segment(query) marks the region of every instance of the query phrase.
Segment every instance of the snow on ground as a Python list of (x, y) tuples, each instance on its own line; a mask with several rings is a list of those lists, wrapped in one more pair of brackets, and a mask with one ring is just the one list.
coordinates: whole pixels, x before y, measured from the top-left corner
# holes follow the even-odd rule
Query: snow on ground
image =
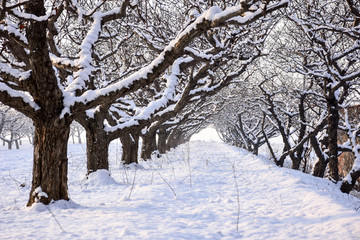
[[(29, 192), (31, 175), (32, 155), (30, 146), (24, 146), (19, 150), (6, 150), (0, 147), (0, 239), (278, 239), (360, 239), (360, 200), (340, 192), (337, 186), (326, 180), (313, 177), (291, 169), (279, 168), (264, 158), (254, 156), (245, 151), (217, 142), (205, 142), (195, 141), (183, 145), (163, 157), (146, 162), (141, 162), (139, 166), (123, 167), (120, 162), (120, 144), (116, 141), (111, 144), (111, 178), (106, 170), (96, 173), (88, 179), (84, 179), (86, 169), (84, 144), (69, 144), (69, 191), (72, 202), (58, 202), (48, 207), (40, 205), (30, 208), (25, 207)], [(23, 182), (26, 187), (19, 187)]]

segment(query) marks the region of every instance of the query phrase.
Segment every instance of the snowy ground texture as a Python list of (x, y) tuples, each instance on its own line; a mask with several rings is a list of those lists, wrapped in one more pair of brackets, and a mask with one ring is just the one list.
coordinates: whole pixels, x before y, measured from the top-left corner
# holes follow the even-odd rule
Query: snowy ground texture
[(0, 151), (0, 239), (188, 239), (313, 239), (360, 239), (360, 199), (341, 193), (336, 185), (326, 180), (317, 178), (289, 169), (277, 167), (264, 157), (256, 157), (245, 151), (217, 142), (205, 142), (195, 141), (181, 146), (163, 157), (146, 162), (141, 162), (139, 167), (123, 168), (120, 162), (119, 142), (111, 143), (111, 178), (106, 171), (94, 174), (88, 180), (84, 179), (86, 169), (84, 144), (69, 144), (69, 191), (72, 202), (58, 202), (48, 207), (37, 205), (30, 208), (25, 207), (29, 192), (31, 175), (32, 155), (32, 146), (24, 146), (19, 150), (9, 151), (2, 147)]

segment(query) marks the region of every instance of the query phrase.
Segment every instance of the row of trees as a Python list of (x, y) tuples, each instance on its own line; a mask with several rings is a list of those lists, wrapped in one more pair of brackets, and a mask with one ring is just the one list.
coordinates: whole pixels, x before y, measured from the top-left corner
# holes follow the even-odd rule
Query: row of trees
[[(30, 193), (28, 205), (38, 202), (49, 204), (52, 200), (69, 199), (67, 185), (67, 145), (71, 124), (75, 119), (86, 129), (88, 172), (108, 168), (107, 153), (110, 141), (120, 137), (123, 147), (123, 160), (126, 164), (137, 161), (138, 137), (143, 136), (145, 149), (143, 153), (146, 159), (156, 147), (161, 151), (188, 138), (190, 129), (195, 130), (207, 116), (215, 103), (207, 102), (206, 98), (239, 79), (253, 61), (261, 55), (265, 37), (274, 23), (274, 12), (288, 4), (286, 0), (173, 1), (135, 1), (131, 0), (115, 1), (32, 0), (26, 1), (3, 0), (0, 9), (0, 101), (32, 119), (35, 128), (32, 187)], [(160, 138), (154, 145), (156, 132)]]
[[(0, 105), (0, 140), (3, 141), (3, 145), (7, 145), (8, 149), (12, 149), (14, 144), (18, 150), (24, 138), (32, 145), (34, 141), (34, 128), (31, 120), (24, 115), (12, 108), (4, 105)], [(70, 135), (72, 144), (73, 143), (77, 142), (82, 144), (82, 135), (84, 128), (78, 123), (75, 120), (70, 127)]]
[(30, 141), (32, 138), (31, 136), (33, 132), (32, 127), (32, 123), (22, 114), (7, 106), (0, 105), (0, 139), (3, 143), (3, 145), (7, 144), (8, 149), (13, 149), (12, 148), (15, 143), (16, 148), (19, 149), (19, 145), (21, 145), (21, 138), (28, 137)]
[[(305, 171), (309, 167), (309, 155), (314, 154), (317, 160), (311, 171), (313, 175), (320, 177), (326, 176), (336, 182), (340, 180), (338, 165), (339, 155), (345, 152), (352, 153), (354, 161), (353, 166), (348, 175), (342, 180), (341, 191), (349, 193), (360, 176), (360, 147), (359, 143), (360, 133), (359, 116), (354, 116), (358, 107), (360, 96), (360, 3), (352, 0), (340, 1), (327, 1), (323, 0), (301, 1), (294, 0), (287, 9), (286, 15), (280, 20), (269, 37), (266, 47), (268, 56), (260, 61), (252, 68), (254, 73), (250, 85), (242, 85), (236, 90), (242, 99), (236, 98), (230, 102), (228, 108), (233, 108), (235, 100), (237, 109), (232, 115), (226, 108), (217, 118), (217, 122), (227, 120), (227, 125), (217, 124), (217, 128), (225, 141), (245, 148), (256, 153), (259, 146), (266, 144), (276, 164), (283, 167), (286, 158), (291, 160), (291, 168)], [(279, 155), (275, 152), (274, 145), (269, 139), (275, 135), (280, 136), (284, 146)], [(339, 141), (339, 134), (347, 134), (347, 141)], [(228, 95), (235, 94), (228, 91)]]

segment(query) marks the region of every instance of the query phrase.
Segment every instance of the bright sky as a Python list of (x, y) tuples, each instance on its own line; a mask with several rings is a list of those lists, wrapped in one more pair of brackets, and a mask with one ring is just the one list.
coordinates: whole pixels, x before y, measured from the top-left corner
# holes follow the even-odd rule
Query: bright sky
[(215, 129), (211, 127), (207, 127), (191, 137), (190, 141), (205, 141), (210, 142), (212, 141), (217, 142), (221, 142), (221, 140), (218, 135)]

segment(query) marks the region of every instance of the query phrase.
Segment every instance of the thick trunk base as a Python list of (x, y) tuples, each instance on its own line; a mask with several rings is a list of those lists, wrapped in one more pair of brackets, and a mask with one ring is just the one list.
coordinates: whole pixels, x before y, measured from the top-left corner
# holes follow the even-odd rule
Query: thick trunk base
[(164, 128), (160, 128), (158, 132), (158, 150), (160, 154), (165, 154), (167, 150), (167, 136), (168, 138), (166, 130)]
[(147, 160), (151, 159), (151, 155), (156, 149), (157, 151), (156, 138), (156, 132), (154, 133), (147, 133), (147, 134), (143, 136), (143, 142), (141, 152), (141, 157), (143, 160)]
[(139, 136), (135, 134), (130, 134), (124, 133), (120, 138), (122, 145), (122, 162), (126, 165), (128, 165), (132, 163), (138, 163), (138, 152), (139, 140)]
[(108, 154), (109, 144), (106, 134), (101, 128), (99, 133), (98, 131), (97, 133), (97, 129), (86, 129), (86, 134), (87, 156), (87, 170), (88, 174), (92, 172), (94, 172), (100, 169), (104, 169), (109, 170)]
[(325, 174), (327, 164), (319, 160), (315, 165), (314, 167), (313, 176), (314, 176), (318, 177), (323, 178)]
[(356, 170), (358, 171), (355, 171), (351, 173), (350, 174), (351, 178), (351, 182), (343, 181), (340, 189), (343, 192), (349, 194), (353, 189), (355, 185), (357, 180), (360, 176), (360, 170)]
[(67, 152), (67, 146), (70, 129), (70, 125), (55, 126), (55, 124), (50, 125), (40, 124), (35, 127), (34, 151), (33, 164), (33, 173), (32, 186), (27, 206), (31, 206), (34, 202), (41, 202), (48, 205), (52, 200), (69, 200), (68, 194), (67, 177), (67, 167), (68, 163)]

